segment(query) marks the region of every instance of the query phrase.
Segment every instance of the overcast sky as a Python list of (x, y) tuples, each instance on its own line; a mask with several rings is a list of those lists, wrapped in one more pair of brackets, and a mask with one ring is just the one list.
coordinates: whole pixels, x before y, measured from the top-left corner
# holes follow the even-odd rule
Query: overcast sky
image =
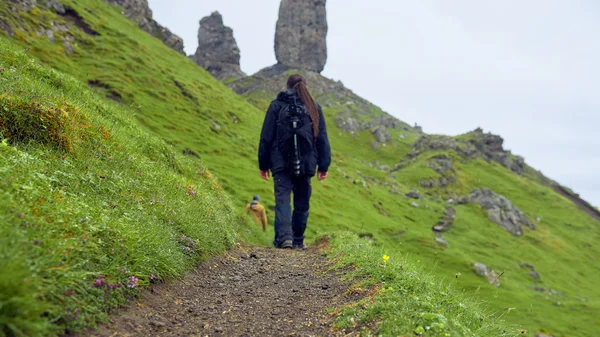
[[(329, 57), (323, 75), (343, 82), (348, 87), (403, 121), (424, 126), (424, 132), (457, 135), (479, 127), (505, 137), (505, 147), (526, 158), (527, 162), (548, 176), (573, 189), (594, 205), (600, 205), (600, 57), (600, 1), (594, 0), (410, 0), (329, 0), (327, 4), (329, 29), (328, 42)], [(226, 25), (232, 27), (240, 49), (242, 70), (250, 74), (275, 63), (273, 40), (280, 0), (149, 0), (155, 19), (183, 38), (188, 55), (195, 52), (200, 19), (216, 10), (222, 14)]]

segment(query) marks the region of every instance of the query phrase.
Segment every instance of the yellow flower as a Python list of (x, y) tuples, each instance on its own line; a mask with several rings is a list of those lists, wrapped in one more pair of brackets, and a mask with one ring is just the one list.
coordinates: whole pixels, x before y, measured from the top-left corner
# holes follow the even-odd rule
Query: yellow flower
[(386, 262), (388, 261), (390, 257), (387, 255), (383, 255), (383, 259), (384, 263), (388, 263)]

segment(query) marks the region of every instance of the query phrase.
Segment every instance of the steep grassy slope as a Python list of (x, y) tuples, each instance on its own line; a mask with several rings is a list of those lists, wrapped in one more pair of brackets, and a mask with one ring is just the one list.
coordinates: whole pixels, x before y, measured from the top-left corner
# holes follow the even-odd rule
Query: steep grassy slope
[(337, 260), (339, 267), (352, 268), (352, 272), (348, 277), (357, 277), (363, 281), (355, 284), (349, 291), (359, 294), (365, 294), (365, 299), (348, 307), (336, 309), (338, 316), (337, 326), (347, 328), (356, 328), (360, 323), (376, 321), (378, 327), (377, 336), (489, 336), (502, 337), (525, 335), (526, 331), (504, 324), (503, 319), (508, 313), (504, 309), (493, 312), (477, 298), (476, 294), (466, 294), (460, 291), (450, 282), (438, 278), (420, 264), (414, 264), (414, 260), (383, 254), (381, 248), (375, 246), (367, 240), (358, 240), (354, 234), (338, 233), (330, 240), (331, 250), (330, 255)]
[[(374, 139), (369, 130), (360, 131), (353, 136), (335, 127), (335, 117), (339, 111), (347, 110), (358, 119), (384, 115), (382, 111), (352, 95), (335, 95), (329, 92), (333, 84), (307, 74), (316, 89), (323, 82), (322, 90), (315, 90), (324, 107), (334, 153), (331, 179), (324, 183), (315, 183), (309, 233), (311, 237), (324, 231), (347, 230), (372, 238), (392, 255), (407, 254), (422, 262), (438, 277), (455, 279), (456, 272), (463, 274), (455, 283), (469, 291), (479, 289), (478, 296), (490, 301), (498, 311), (516, 307), (506, 316), (510, 321), (532, 330), (542, 328), (558, 333), (576, 336), (591, 335), (600, 328), (600, 292), (594, 287), (600, 280), (600, 269), (592, 263), (585, 263), (600, 253), (596, 242), (600, 232), (596, 222), (566, 199), (530, 177), (515, 174), (496, 163), (465, 157), (452, 151), (426, 151), (408, 161), (400, 170), (390, 174), (382, 165), (393, 167), (412, 150), (419, 133), (408, 126), (390, 131), (392, 140), (375, 150), (370, 146)], [(8, 10), (5, 2), (0, 3), (0, 15), (14, 27), (16, 41), (32, 55), (55, 68), (70, 74), (125, 105), (141, 123), (196, 162), (199, 158), (218, 177), (223, 188), (233, 196), (235, 207), (241, 208), (252, 194), (261, 194), (269, 207), (273, 207), (272, 185), (258, 180), (255, 161), (259, 131), (266, 105), (286, 78), (266, 76), (248, 78), (230, 85), (247, 88), (242, 92), (249, 102), (243, 100), (184, 57), (166, 47), (158, 40), (139, 30), (136, 25), (123, 17), (119, 9), (94, 0), (62, 1), (73, 9), (68, 16), (62, 17), (41, 7), (26, 13), (15, 13)], [(490, 222), (482, 209), (474, 204), (459, 205), (454, 228), (445, 236), (451, 245), (445, 250), (436, 245), (430, 228), (442, 217), (447, 205), (444, 201), (453, 193), (465, 196), (473, 187), (487, 187), (507, 197), (530, 217), (540, 216), (542, 220), (537, 229), (517, 238)], [(436, 179), (440, 176), (426, 165), (430, 157), (442, 154), (453, 157), (457, 181), (446, 188), (422, 189), (420, 182), (427, 179)], [(495, 288), (474, 273), (471, 264), (475, 262), (482, 262), (499, 271), (504, 271), (499, 288)], [(532, 263), (542, 276), (539, 286), (545, 289), (545, 293), (535, 291), (526, 270), (518, 268), (519, 263)], [(403, 195), (414, 188), (420, 188), (425, 195), (416, 209)], [(54, 42), (49, 41), (46, 34), (39, 34), (41, 25), (48, 29), (54, 28)], [(72, 55), (65, 50), (64, 41), (71, 41)], [(549, 294), (550, 288), (563, 294)]]
[(171, 147), (139, 126), (128, 109), (109, 102), (93, 93), (83, 84), (56, 71), (42, 68), (0, 36), (0, 179), (0, 335), (51, 335), (64, 329), (77, 329), (103, 319), (106, 311), (135, 296), (137, 288), (156, 280), (164, 280), (181, 275), (201, 259), (224, 251), (235, 243), (240, 224), (230, 200), (211, 173), (183, 155), (175, 153)]

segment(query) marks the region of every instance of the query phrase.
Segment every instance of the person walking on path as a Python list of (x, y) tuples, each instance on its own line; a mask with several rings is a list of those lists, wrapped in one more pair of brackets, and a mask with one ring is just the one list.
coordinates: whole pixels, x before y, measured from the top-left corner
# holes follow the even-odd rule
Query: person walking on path
[[(267, 181), (273, 174), (276, 204), (275, 211), (275, 236), (273, 244), (278, 248), (305, 248), (304, 238), (309, 212), (309, 204), (312, 191), (311, 178), (316, 174), (319, 181), (326, 179), (331, 161), (331, 151), (324, 118), (321, 106), (314, 100), (308, 89), (306, 81), (303, 76), (296, 74), (288, 78), (285, 91), (278, 94), (277, 98), (271, 102), (266, 114), (261, 132), (258, 159), (261, 178)], [(294, 209), (292, 214), (291, 201), (292, 191), (294, 195)]]
[(257, 195), (255, 195), (252, 202), (247, 205), (245, 209), (247, 214), (251, 215), (257, 224), (262, 226), (263, 232), (266, 232), (267, 221), (267, 217), (265, 208), (260, 203), (260, 197)]

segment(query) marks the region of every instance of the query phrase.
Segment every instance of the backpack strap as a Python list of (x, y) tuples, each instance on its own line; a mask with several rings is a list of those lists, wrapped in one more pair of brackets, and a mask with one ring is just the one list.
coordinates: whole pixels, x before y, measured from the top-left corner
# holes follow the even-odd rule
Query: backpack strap
[(285, 112), (289, 110), (290, 104), (286, 104), (286, 105), (282, 107), (279, 111), (278, 120), (277, 118), (277, 123), (278, 123), (283, 120), (282, 117), (285, 118)]

